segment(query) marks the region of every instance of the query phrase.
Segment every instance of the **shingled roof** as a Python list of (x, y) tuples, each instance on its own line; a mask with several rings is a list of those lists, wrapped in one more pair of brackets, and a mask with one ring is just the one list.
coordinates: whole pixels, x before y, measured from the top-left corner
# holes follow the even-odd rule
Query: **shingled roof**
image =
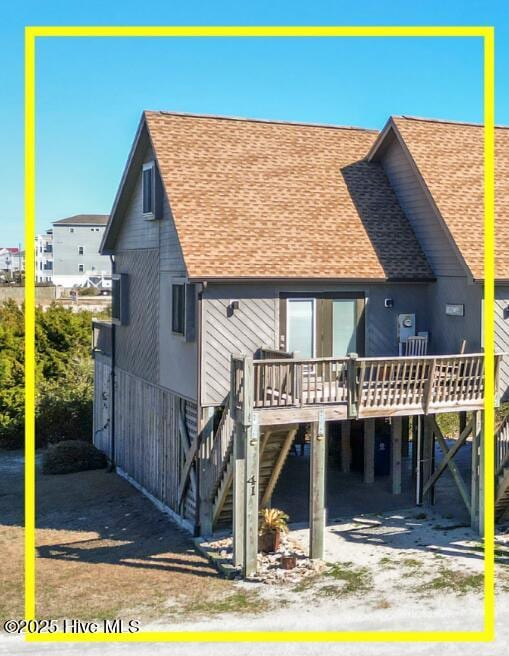
[[(483, 130), (482, 125), (396, 116), (392, 120), (417, 167), (432, 197), (434, 202), (462, 256), (475, 279), (482, 279), (484, 274), (483, 224), (484, 220), (483, 193)], [(495, 131), (496, 151), (496, 207), (495, 212), (496, 234), (496, 279), (509, 280), (509, 127), (497, 127)]]
[(433, 274), (380, 165), (364, 159), (378, 133), (372, 130), (216, 117), (206, 117), (147, 111), (144, 116), (172, 213), (190, 279), (256, 278), (307, 279), (432, 279)]

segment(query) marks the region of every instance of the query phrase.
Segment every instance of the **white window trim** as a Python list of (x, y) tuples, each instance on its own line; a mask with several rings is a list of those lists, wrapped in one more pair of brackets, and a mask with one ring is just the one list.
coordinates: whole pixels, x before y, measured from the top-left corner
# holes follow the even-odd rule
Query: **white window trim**
[(287, 343), (286, 347), (288, 350), (288, 345), (290, 342), (290, 331), (289, 316), (288, 307), (289, 303), (296, 301), (312, 301), (312, 310), (313, 314), (312, 329), (313, 333), (312, 340), (312, 358), (316, 358), (316, 340), (317, 314), (316, 310), (317, 304), (317, 299), (313, 297), (292, 297), (286, 299), (287, 304), (286, 315), (286, 333)]
[[(154, 220), (155, 216), (154, 207), (155, 209), (155, 161), (153, 160), (143, 164), (142, 171), (142, 213), (143, 217), (147, 220)], [(146, 170), (152, 170), (151, 182), (152, 190), (151, 188), (152, 202), (152, 210), (149, 212), (143, 212), (143, 202), (144, 184), (143, 180), (145, 175), (143, 175)]]

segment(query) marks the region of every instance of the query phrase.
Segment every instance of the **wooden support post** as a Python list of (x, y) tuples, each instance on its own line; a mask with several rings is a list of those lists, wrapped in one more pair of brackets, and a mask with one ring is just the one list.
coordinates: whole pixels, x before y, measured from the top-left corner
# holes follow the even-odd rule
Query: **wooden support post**
[(406, 458), (409, 454), (409, 417), (402, 417), (402, 457)]
[(471, 528), (481, 535), (483, 534), (484, 515), (483, 511), (484, 495), (484, 446), (482, 442), (483, 424), (483, 411), (475, 411), (473, 418), (472, 445), (471, 491)]
[(364, 419), (364, 483), (369, 484), (374, 483), (374, 471), (375, 449), (375, 419)]
[(415, 445), (413, 445), (415, 452), (415, 470), (416, 492), (416, 505), (421, 506), (423, 502), (423, 448), (424, 418), (421, 416), (414, 417), (415, 425)]
[(403, 422), (401, 417), (393, 417), (391, 421), (391, 480), (392, 494), (397, 495), (401, 494), (402, 488), (402, 432)]
[(351, 466), (351, 421), (347, 420), (341, 422), (341, 467), (343, 473), (349, 473)]
[(357, 381), (357, 363), (358, 353), (350, 353), (348, 356), (349, 358), (347, 362), (347, 390), (348, 394), (347, 401), (347, 413), (349, 418), (354, 418), (358, 416), (358, 401), (357, 394), (358, 390)]
[[(251, 434), (251, 426), (253, 414), (253, 359), (243, 355), (242, 380), (242, 403), (240, 411), (235, 411), (234, 446), (233, 499), (233, 565), (242, 566), (244, 571), (246, 562), (245, 545), (246, 521), (245, 517), (246, 467), (246, 454), (247, 448), (246, 443)], [(232, 374), (230, 398), (234, 404), (236, 397), (235, 381)]]
[(244, 560), (244, 505), (245, 483), (245, 451), (244, 442), (245, 436), (240, 422), (236, 421), (234, 427), (234, 433), (233, 456), (234, 460), (233, 483), (233, 564), (237, 567), (242, 567)]
[(210, 472), (209, 451), (212, 444), (213, 435), (214, 411), (214, 407), (208, 407), (204, 409), (204, 425), (202, 431), (202, 446), (200, 450), (199, 467), (199, 513), (200, 535), (205, 536), (211, 536), (213, 532), (213, 500), (210, 493)]
[(419, 418), (416, 414), (412, 418), (412, 473), (412, 480), (417, 480), (418, 456), (418, 434)]
[[(434, 449), (435, 439), (431, 419), (432, 415), (428, 415), (423, 417), (424, 426), (423, 433), (422, 464), (422, 482), (424, 486), (429, 479), (430, 479), (433, 473), (434, 457)], [(434, 501), (434, 485), (423, 495), (422, 503), (426, 505), (433, 505)]]
[(325, 487), (326, 465), (326, 455), (327, 451), (325, 429), (325, 417), (323, 409), (319, 415), (319, 421), (312, 424), (311, 437), (310, 464), (310, 545), (309, 553), (311, 559), (323, 559), (324, 553), (325, 509)]
[(244, 551), (243, 576), (250, 576), (257, 571), (258, 538), (259, 488), (259, 466), (260, 432), (257, 415), (253, 415), (251, 426), (246, 427), (245, 436), (245, 479), (244, 508)]

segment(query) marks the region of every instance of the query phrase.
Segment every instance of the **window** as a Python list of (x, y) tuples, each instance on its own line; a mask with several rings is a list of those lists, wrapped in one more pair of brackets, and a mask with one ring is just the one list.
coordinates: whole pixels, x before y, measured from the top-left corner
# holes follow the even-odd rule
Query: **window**
[(142, 191), (143, 197), (143, 214), (153, 214), (154, 210), (154, 163), (143, 164), (143, 187)]
[(74, 233), (74, 228), (70, 227), (72, 228), (69, 228), (69, 232), (72, 233)]
[(185, 331), (185, 284), (172, 284), (172, 313), (171, 317), (172, 325), (172, 330), (174, 333), (184, 335)]
[(84, 271), (84, 266), (83, 264), (79, 264), (78, 267), (78, 271), (81, 273), (85, 272)]
[(112, 322), (118, 325), (126, 325), (128, 322), (128, 286), (127, 288), (128, 279), (127, 274), (112, 274)]
[(84, 255), (84, 247), (82, 246), (78, 246), (78, 254), (80, 255)]

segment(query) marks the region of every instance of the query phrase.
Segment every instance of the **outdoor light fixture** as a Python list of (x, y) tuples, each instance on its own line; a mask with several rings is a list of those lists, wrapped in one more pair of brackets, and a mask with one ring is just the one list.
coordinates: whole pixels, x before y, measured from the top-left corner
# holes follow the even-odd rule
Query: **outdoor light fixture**
[(227, 308), (227, 316), (229, 317), (233, 316), (235, 310), (239, 310), (240, 304), (239, 300), (231, 300)]
[(385, 298), (384, 302), (384, 306), (387, 308), (392, 308), (394, 304), (394, 302), (392, 298)]

